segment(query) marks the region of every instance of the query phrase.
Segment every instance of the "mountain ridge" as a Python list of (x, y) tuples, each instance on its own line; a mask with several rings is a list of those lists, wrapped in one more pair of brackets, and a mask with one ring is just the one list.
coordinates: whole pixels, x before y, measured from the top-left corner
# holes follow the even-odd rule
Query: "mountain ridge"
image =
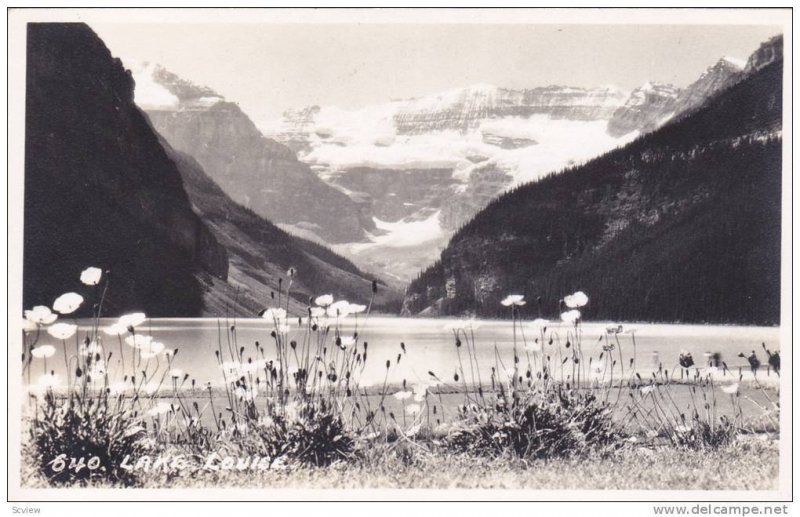
[[(494, 200), (454, 234), (437, 263), (419, 275), (407, 291), (404, 313), (501, 315), (500, 299), (511, 291), (526, 294), (531, 301), (524, 311), (556, 318), (559, 297), (581, 288), (594, 300), (585, 313), (591, 319), (757, 323), (776, 324), (780, 317), (780, 210), (782, 61), (774, 59), (692, 110), (625, 146), (593, 160), (520, 187)], [(543, 306), (534, 303), (541, 296)]]

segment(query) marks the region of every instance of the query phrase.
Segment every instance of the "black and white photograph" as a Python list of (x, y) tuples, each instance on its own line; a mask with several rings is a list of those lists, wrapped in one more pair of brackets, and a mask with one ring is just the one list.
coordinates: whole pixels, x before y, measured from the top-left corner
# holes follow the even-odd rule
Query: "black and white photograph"
[(762, 501), (759, 513), (783, 514), (792, 497), (791, 316), (791, 9), (454, 9), (234, 8), (8, 9), (8, 290), (8, 501), (218, 500), (660, 501), (645, 513), (736, 513), (736, 503)]

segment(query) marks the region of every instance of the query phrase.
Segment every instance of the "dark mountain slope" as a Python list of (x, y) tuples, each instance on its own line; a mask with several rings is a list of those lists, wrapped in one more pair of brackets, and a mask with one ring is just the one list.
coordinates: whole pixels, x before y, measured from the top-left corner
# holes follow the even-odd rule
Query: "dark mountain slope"
[[(230, 260), (229, 278), (227, 283), (205, 277), (207, 313), (213, 315), (234, 314), (252, 316), (268, 303), (271, 291), (277, 291), (279, 278), (283, 278), (285, 288), (288, 281), (287, 270), (292, 266), (297, 272), (292, 285), (292, 297), (297, 301), (294, 312), (303, 313), (308, 302), (309, 296), (330, 293), (338, 299), (343, 298), (354, 302), (365, 303), (371, 297), (371, 280), (346, 259), (319, 245), (290, 235), (248, 209), (232, 201), (192, 157), (174, 149), (162, 139), (163, 146), (181, 172), (187, 192), (197, 213), (209, 226), (220, 243), (227, 249)], [(401, 294), (382, 285), (376, 299), (376, 307), (399, 308)]]
[[(546, 316), (556, 317), (561, 296), (582, 288), (592, 299), (584, 314), (591, 319), (758, 323), (779, 322), (780, 275), (782, 61), (776, 60), (708, 101), (703, 107), (675, 122), (588, 163), (524, 186), (497, 199), (454, 235), (439, 261), (410, 285), (403, 307), (408, 314), (428, 309), (446, 314), (473, 312), (487, 316), (501, 315), (500, 298), (511, 292), (526, 294), (529, 300), (542, 296), (542, 307)], [(530, 315), (539, 311), (536, 302), (524, 307)]]
[(346, 194), (322, 181), (305, 163), (299, 161), (291, 149), (264, 136), (246, 114), (234, 102), (228, 102), (212, 91), (184, 80), (157, 66), (151, 78), (179, 99), (179, 106), (170, 109), (145, 107), (154, 127), (174, 148), (195, 158), (209, 176), (234, 200), (273, 222), (289, 224), (312, 231), (330, 243), (357, 241), (364, 240), (366, 230), (374, 230), (374, 224), (371, 218), (361, 212), (366, 209), (353, 201)]
[(27, 55), (24, 253), (24, 305), (51, 304), (56, 296), (77, 288), (80, 271), (89, 265), (111, 270), (111, 284), (105, 306), (108, 315), (139, 308), (152, 316), (197, 316), (203, 311), (201, 287), (195, 276), (200, 271), (220, 279), (226, 279), (228, 264), (225, 250), (193, 211), (174, 163), (168, 158), (144, 115), (133, 103), (133, 79), (90, 28), (83, 24), (28, 24)]

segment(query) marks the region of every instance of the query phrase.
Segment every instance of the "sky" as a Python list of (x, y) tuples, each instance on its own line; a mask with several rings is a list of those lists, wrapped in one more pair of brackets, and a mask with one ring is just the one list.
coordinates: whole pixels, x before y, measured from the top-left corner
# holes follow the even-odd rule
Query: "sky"
[(126, 62), (145, 61), (158, 63), (187, 80), (210, 87), (239, 106), (258, 123), (277, 118), (284, 110), (317, 104), (352, 109), (393, 100), (421, 96), (480, 83), (512, 88), (527, 88), (552, 84), (585, 87), (612, 85), (629, 90), (650, 81), (666, 82), (685, 87), (724, 55), (745, 60), (761, 43), (781, 30), (773, 26), (715, 25), (622, 25), (461, 24), (312, 23), (90, 23), (115, 56)]

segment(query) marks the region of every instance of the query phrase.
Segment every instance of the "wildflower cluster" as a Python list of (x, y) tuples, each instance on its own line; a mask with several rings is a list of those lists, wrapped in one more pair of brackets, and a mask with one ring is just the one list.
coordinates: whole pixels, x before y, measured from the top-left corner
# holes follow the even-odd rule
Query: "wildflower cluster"
[[(368, 359), (368, 343), (360, 341), (359, 325), (368, 318), (371, 305), (354, 304), (344, 300), (336, 300), (329, 294), (318, 296), (312, 300), (304, 314), (290, 314), (289, 292), (294, 274), (290, 274), (290, 281), (284, 294), (280, 282), (276, 305), (261, 310), (259, 315), (266, 323), (269, 337), (266, 346), (258, 341), (247, 347), (239, 344), (235, 323), (227, 327), (225, 343), (220, 339), (215, 358), (222, 376), (227, 415), (215, 414), (215, 424), (221, 437), (236, 443), (247, 453), (267, 455), (271, 462), (296, 462), (323, 465), (350, 457), (354, 443), (353, 434), (374, 424), (367, 412), (369, 401), (360, 390), (360, 379)], [(209, 394), (213, 400), (212, 386), (208, 386)]]
[[(28, 376), (32, 410), (30, 432), (38, 469), (56, 485), (98, 479), (135, 484), (135, 475), (120, 467), (120, 457), (143, 454), (152, 449), (152, 441), (146, 436), (147, 425), (141, 415), (148, 403), (136, 396), (125, 396), (126, 387), (136, 393), (137, 385), (133, 377), (114, 383), (109, 366), (113, 353), (106, 350), (97, 326), (102, 298), (95, 304), (95, 319), (87, 331), (79, 332), (78, 324), (56, 320), (76, 312), (84, 302), (84, 296), (71, 291), (58, 297), (51, 307), (37, 306), (25, 312), (25, 345), (23, 357), (24, 374)], [(55, 362), (56, 347), (46, 344), (38, 345), (39, 334), (43, 329), (62, 344), (65, 376), (63, 382), (53, 369), (48, 369), (48, 359)], [(100, 268), (87, 268), (81, 275), (81, 281), (88, 286), (97, 286), (102, 276)], [(30, 375), (35, 366), (34, 361), (41, 362), (43, 374), (31, 383)], [(145, 320), (143, 314), (140, 321), (130, 323), (130, 329)], [(70, 342), (74, 337), (74, 351), (70, 352)]]

